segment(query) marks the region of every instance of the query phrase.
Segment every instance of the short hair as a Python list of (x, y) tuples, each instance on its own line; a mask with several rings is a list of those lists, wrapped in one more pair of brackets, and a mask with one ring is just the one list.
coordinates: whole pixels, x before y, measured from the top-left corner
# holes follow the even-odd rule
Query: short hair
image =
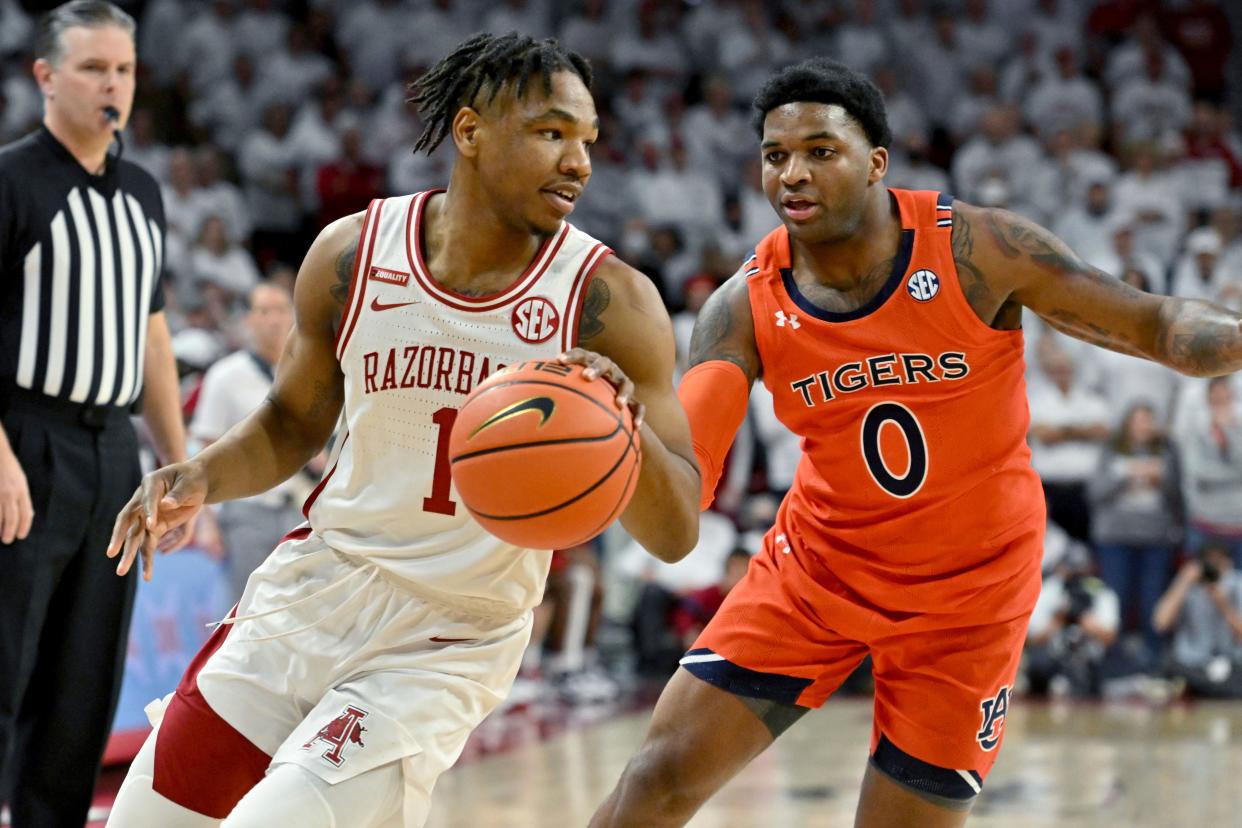
[(888, 147), (892, 140), (882, 95), (869, 78), (836, 61), (824, 58), (811, 58), (786, 67), (766, 81), (754, 98), (753, 125), (761, 137), (766, 116), (772, 109), (792, 102), (814, 102), (839, 105), (861, 126), (873, 147)]
[(539, 40), (513, 32), (498, 36), (483, 32), (467, 40), (410, 85), (413, 95), (407, 100), (416, 106), (426, 125), (413, 148), (415, 152), (423, 150), (430, 154), (449, 133), (453, 119), (461, 107), (472, 105), (483, 90), (487, 89), (487, 103), (491, 103), (503, 86), (515, 84), (515, 95), (521, 99), (532, 80), (539, 77), (545, 94), (551, 94), (553, 72), (568, 71), (578, 75), (589, 89), (592, 81), (592, 72), (588, 61), (577, 53), (564, 48), (553, 38)]
[(117, 6), (106, 0), (71, 0), (46, 13), (40, 20), (35, 38), (35, 59), (44, 59), (54, 66), (59, 65), (64, 53), (63, 33), (68, 29), (76, 27), (97, 28), (112, 25), (123, 29), (133, 38), (136, 33), (136, 24), (133, 17)]

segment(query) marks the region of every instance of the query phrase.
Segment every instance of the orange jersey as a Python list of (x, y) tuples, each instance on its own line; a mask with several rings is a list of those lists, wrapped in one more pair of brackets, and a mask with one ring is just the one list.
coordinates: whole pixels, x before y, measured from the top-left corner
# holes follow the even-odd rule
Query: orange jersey
[(855, 311), (841, 314), (820, 309), (801, 294), (793, 278), (790, 240), (783, 226), (760, 242), (748, 269), (749, 296), (764, 382), (773, 393), (777, 418), (802, 439), (804, 454), (772, 533), (777, 548), (790, 549), (816, 581), (836, 581), (874, 608), (898, 612), (1029, 611), (1038, 593), (1039, 544), (1011, 542), (1044, 526), (1044, 499), (1025, 439), (1029, 425), (1021, 331), (996, 331), (982, 322), (967, 303), (951, 252), (952, 197), (934, 192), (891, 190), (898, 202), (904, 234), (889, 281), (871, 302)]

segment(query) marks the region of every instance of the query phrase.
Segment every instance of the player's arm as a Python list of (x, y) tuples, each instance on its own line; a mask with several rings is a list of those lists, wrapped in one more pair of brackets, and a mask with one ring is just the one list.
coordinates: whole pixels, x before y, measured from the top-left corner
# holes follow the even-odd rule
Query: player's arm
[(727, 453), (745, 416), (751, 387), (762, 371), (755, 339), (746, 276), (740, 270), (709, 297), (696, 319), (691, 340), (689, 358), (690, 368), (680, 383), (679, 396), (688, 418), (692, 434), (694, 451), (701, 473), (700, 509), (705, 510), (712, 504)]
[(632, 499), (621, 517), (622, 524), (651, 554), (670, 563), (682, 559), (697, 544), (699, 475), (684, 411), (679, 404), (672, 382), (675, 362), (675, 348), (670, 318), (653, 283), (631, 267), (610, 256), (601, 263), (588, 288), (579, 329), (579, 347), (610, 359), (633, 384), (633, 399), (642, 405), (640, 476)]
[(1216, 376), (1242, 369), (1242, 315), (1208, 302), (1153, 295), (1138, 290), (1083, 262), (1066, 244), (1044, 228), (1007, 210), (979, 208), (955, 201), (954, 252), (963, 285), (970, 297), (972, 291), (990, 292), (1001, 301), (1010, 298), (1036, 312), (1052, 326), (1076, 338), (1123, 353), (1147, 358), (1191, 376)]
[(150, 578), (153, 548), (163, 534), (185, 523), (205, 504), (260, 494), (290, 477), (322, 448), (336, 423), (343, 400), (343, 376), (335, 357), (335, 341), (349, 291), (363, 215), (359, 214), (336, 221), (323, 230), (309, 250), (298, 273), (294, 297), (294, 325), (276, 369), (274, 383), (263, 403), (213, 444), (188, 461), (167, 466), (147, 475), (133, 497), (118, 515), (107, 553), (111, 558), (121, 553), (117, 574), (125, 574), (141, 550), (145, 578)]

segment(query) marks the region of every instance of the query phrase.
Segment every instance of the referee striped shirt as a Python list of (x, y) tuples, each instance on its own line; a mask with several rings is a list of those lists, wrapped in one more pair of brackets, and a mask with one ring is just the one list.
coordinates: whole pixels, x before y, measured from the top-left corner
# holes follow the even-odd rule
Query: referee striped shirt
[(90, 175), (43, 125), (35, 132), (0, 150), (0, 382), (77, 403), (127, 406), (140, 395), (149, 314), (161, 311), (165, 220), (159, 188), (153, 177), (135, 164), (110, 158), (102, 175)]

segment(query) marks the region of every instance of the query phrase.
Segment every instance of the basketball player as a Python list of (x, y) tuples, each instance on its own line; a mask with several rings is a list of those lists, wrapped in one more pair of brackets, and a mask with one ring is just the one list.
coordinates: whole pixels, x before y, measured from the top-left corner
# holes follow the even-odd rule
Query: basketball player
[(884, 185), (890, 137), (881, 97), (869, 80), (831, 61), (811, 60), (782, 70), (755, 97), (765, 192), (782, 222), (708, 302), (697, 319), (680, 396), (687, 409), (708, 505), (752, 383), (761, 376), (774, 396), (777, 415), (804, 443), (804, 457), (761, 552), (687, 655), (656, 706), (647, 740), (591, 823), (595, 826), (677, 826), (797, 719), (822, 703), (869, 653), (876, 685), (872, 742), (855, 823), (859, 826), (961, 826), (998, 753), (1029, 615), (1039, 594), (1044, 502), (1025, 441), (1029, 421), (1023, 379), (1021, 309), (1026, 306), (1065, 333), (1199, 376), (1242, 369), (1240, 316), (1206, 303), (1148, 295), (1088, 266), (1047, 231), (1010, 212), (970, 206), (941, 193), (888, 190)]
[(250, 579), (237, 609), (200, 652), (166, 705), (151, 708), (159, 724), (130, 769), (109, 823), (116, 828), (331, 826), (423, 825), (436, 778), (456, 760), (470, 731), (504, 698), (518, 669), (552, 553), (513, 548), (487, 534), (452, 497), (446, 445), (457, 408), (475, 385), (502, 365), (537, 358), (575, 362), (616, 385), (618, 407), (641, 402), (642, 471), (636, 492), (621, 521), (658, 557), (677, 560), (696, 543), (699, 481), (685, 417), (672, 386), (674, 348), (669, 319), (652, 284), (566, 220), (590, 175), (589, 150), (599, 131), (587, 62), (554, 41), (480, 34), (462, 44), (416, 83), (414, 100), (428, 125), (416, 147), (430, 151), (447, 136), (459, 151), (447, 190), (386, 199), (325, 228), (306, 256), (296, 283), (294, 326), (264, 405), (197, 457), (149, 476), (118, 517), (110, 550), (124, 573), (141, 553), (144, 575), (151, 577), (153, 544), (204, 504), (253, 495), (289, 477), (323, 446), (341, 414), (341, 427), (326, 474), (304, 508), (309, 522), (294, 530)]

